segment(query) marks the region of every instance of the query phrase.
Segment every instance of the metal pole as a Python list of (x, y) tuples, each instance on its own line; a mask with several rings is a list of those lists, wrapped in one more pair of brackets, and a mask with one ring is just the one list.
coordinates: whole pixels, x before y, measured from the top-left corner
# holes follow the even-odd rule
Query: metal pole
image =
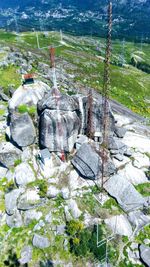
[(103, 137), (102, 152), (102, 188), (103, 188), (106, 165), (108, 157), (107, 152), (108, 145), (109, 125), (109, 103), (110, 83), (110, 70), (111, 50), (111, 44), (112, 24), (112, 2), (109, 2), (108, 9), (108, 27), (107, 40), (105, 56), (104, 73), (103, 92), (102, 91), (103, 105), (103, 113), (102, 132)]

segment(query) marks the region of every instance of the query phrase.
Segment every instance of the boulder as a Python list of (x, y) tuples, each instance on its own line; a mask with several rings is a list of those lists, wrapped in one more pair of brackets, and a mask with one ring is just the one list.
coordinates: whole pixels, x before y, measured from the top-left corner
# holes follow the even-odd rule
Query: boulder
[(80, 125), (80, 122), (76, 112), (67, 111), (63, 112), (64, 111), (48, 110), (44, 110), (40, 117), (40, 143), (42, 147), (45, 147), (49, 149), (49, 151), (54, 152), (60, 152), (62, 151), (69, 152), (73, 149), (76, 139), (77, 138)]
[(13, 215), (15, 210), (17, 209), (17, 201), (20, 195), (21, 194), (25, 191), (24, 190), (23, 188), (18, 188), (20, 189), (15, 189), (10, 192), (6, 194), (5, 195), (5, 205), (6, 211), (8, 215)]
[(127, 148), (127, 146), (117, 138), (115, 137), (109, 137), (108, 142), (108, 146), (109, 150), (113, 151), (113, 154), (115, 150), (117, 155), (119, 152), (120, 154), (124, 154), (126, 152)]
[(48, 190), (47, 195), (49, 198), (53, 198), (57, 197), (57, 196), (60, 192), (61, 191), (54, 186), (52, 185), (48, 187)]
[(2, 92), (0, 90), (0, 100), (8, 102), (9, 100), (8, 96)]
[(26, 264), (30, 262), (32, 258), (32, 247), (30, 246), (25, 246), (21, 251), (21, 258), (19, 260), (20, 264), (22, 265)]
[(39, 112), (41, 112), (46, 109), (53, 110), (57, 110), (57, 105), (59, 106), (59, 110), (64, 111), (71, 111), (71, 112), (79, 110), (79, 106), (77, 101), (72, 97), (68, 95), (62, 94), (61, 95), (59, 91), (54, 92), (54, 91), (50, 93), (44, 98), (40, 101), (38, 103), (38, 108)]
[(75, 146), (77, 150), (78, 149), (80, 148), (82, 144), (87, 143), (88, 143), (88, 137), (84, 135), (79, 135), (77, 138)]
[(75, 168), (81, 177), (94, 180), (97, 178), (101, 169), (101, 160), (99, 156), (89, 144), (83, 144), (77, 152), (73, 159), (71, 160), (72, 164)]
[(21, 155), (21, 150), (20, 150), (10, 143), (8, 142), (3, 142), (1, 143), (0, 144), (0, 164), (7, 168), (9, 168), (13, 166), (16, 160), (20, 159)]
[(142, 245), (139, 246), (140, 256), (142, 260), (146, 265), (146, 266), (150, 267), (150, 247), (146, 246), (142, 244)]
[(14, 177), (15, 181), (18, 187), (19, 186), (23, 186), (31, 182), (35, 181), (35, 177), (32, 169), (28, 163), (22, 163), (15, 168)]
[(138, 209), (143, 207), (145, 203), (145, 199), (142, 196), (134, 187), (127, 179), (122, 176), (118, 175), (115, 175), (111, 177), (104, 183), (104, 187), (107, 192), (116, 199), (119, 204), (124, 211), (129, 212), (133, 210)]
[(136, 185), (148, 182), (148, 180), (146, 176), (144, 171), (137, 168), (132, 165), (132, 163), (128, 163), (122, 170), (119, 170), (118, 174), (122, 176), (128, 180), (130, 182), (135, 185)]
[(134, 166), (140, 169), (141, 168), (145, 167), (149, 167), (150, 165), (150, 160), (148, 156), (139, 152), (136, 152), (132, 155), (134, 159), (133, 164)]
[(24, 221), (25, 225), (31, 224), (29, 223), (33, 220), (37, 220), (38, 221), (42, 216), (42, 212), (34, 210), (28, 210), (24, 212)]
[(78, 219), (81, 215), (82, 213), (78, 207), (78, 206), (75, 200), (72, 199), (68, 201), (68, 208), (70, 212), (74, 219)]
[(34, 234), (32, 242), (33, 246), (38, 248), (42, 249), (46, 248), (50, 246), (50, 243), (47, 237), (41, 236), (43, 235)]
[(40, 81), (35, 81), (33, 84), (21, 86), (14, 92), (12, 97), (9, 102), (9, 109), (12, 110), (16, 109), (21, 105), (28, 105), (32, 106), (33, 105), (37, 105), (38, 101), (42, 99), (43, 99), (44, 96), (50, 89), (48, 85)]
[(22, 226), (23, 226), (22, 216), (21, 215), (19, 211), (17, 210), (15, 210), (13, 215), (9, 216), (11, 215), (6, 214), (6, 222), (9, 227), (14, 228), (18, 228)]
[(34, 143), (36, 139), (36, 133), (35, 128), (31, 119), (28, 113), (21, 114), (17, 113), (13, 113), (11, 116), (10, 128), (11, 136), (14, 142), (20, 147), (25, 147), (30, 145)]
[(6, 177), (7, 169), (8, 168), (0, 167), (0, 179)]
[(25, 210), (23, 211), (33, 209), (41, 204), (42, 202), (38, 193), (38, 190), (34, 189), (27, 189), (25, 193), (24, 191), (23, 195), (22, 193), (18, 199), (17, 204), (17, 208), (20, 210)]
[(144, 227), (145, 225), (150, 224), (150, 217), (149, 215), (145, 215), (142, 211), (132, 211), (134, 212), (130, 212), (128, 215), (128, 219), (133, 226), (136, 227), (137, 232), (138, 231)]
[(130, 237), (132, 234), (132, 229), (131, 225), (128, 220), (124, 215), (116, 215), (118, 216), (114, 216), (110, 218), (106, 219), (105, 220), (106, 225), (108, 225), (111, 230), (112, 230), (113, 234), (117, 234), (122, 236), (126, 236)]
[(116, 131), (114, 131), (117, 137), (119, 138), (123, 138), (125, 135), (127, 131), (128, 130), (122, 127), (117, 127), (116, 125), (115, 130)]

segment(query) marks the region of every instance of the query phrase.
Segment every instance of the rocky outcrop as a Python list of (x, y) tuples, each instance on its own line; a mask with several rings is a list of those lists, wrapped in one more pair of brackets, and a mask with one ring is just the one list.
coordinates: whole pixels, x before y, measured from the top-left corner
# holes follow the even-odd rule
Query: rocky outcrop
[(42, 147), (47, 147), (52, 153), (52, 151), (56, 152), (61, 151), (69, 152), (73, 149), (78, 133), (80, 125), (80, 122), (76, 112), (72, 112), (70, 111), (66, 112), (54, 110), (50, 110), (46, 109), (47, 110), (44, 110), (40, 117), (40, 143)]
[(21, 114), (17, 113), (13, 113), (11, 116), (10, 127), (11, 136), (13, 141), (20, 147), (25, 147), (30, 145), (34, 143), (36, 139), (36, 133), (35, 128), (31, 119), (28, 113)]
[(119, 175), (115, 175), (111, 177), (104, 183), (104, 187), (107, 192), (117, 200), (117, 201), (124, 211), (128, 212), (137, 209), (142, 208), (145, 203), (145, 199), (142, 196), (134, 187), (134, 186), (123, 177)]

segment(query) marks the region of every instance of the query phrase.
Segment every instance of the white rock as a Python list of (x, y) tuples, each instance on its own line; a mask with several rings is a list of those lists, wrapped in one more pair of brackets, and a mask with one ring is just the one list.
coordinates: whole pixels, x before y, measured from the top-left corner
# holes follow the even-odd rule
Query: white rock
[(75, 200), (71, 199), (68, 204), (68, 207), (71, 212), (72, 216), (76, 219), (79, 218), (82, 213), (79, 209)]
[(2, 167), (0, 167), (0, 179), (6, 177), (7, 169)]
[(88, 227), (98, 224), (101, 224), (102, 220), (103, 219), (93, 217), (88, 213), (86, 212), (84, 215), (84, 224), (87, 228)]
[[(80, 189), (84, 187), (89, 187), (89, 183), (88, 185), (89, 180), (88, 182), (84, 179), (80, 177), (76, 171), (77, 170), (73, 170), (70, 172), (69, 179), (69, 186), (71, 193), (72, 194), (74, 190)], [(93, 186), (94, 184), (94, 182), (92, 181), (90, 181), (90, 186)]]
[(107, 224), (113, 232), (115, 234), (121, 235), (122, 236), (126, 236), (130, 237), (132, 234), (132, 229), (131, 225), (127, 219), (124, 215), (119, 215), (112, 217), (108, 219), (105, 219), (106, 226)]
[(114, 158), (113, 159), (114, 165), (115, 163), (116, 168), (119, 168), (125, 166), (126, 164), (130, 162), (130, 158), (124, 156), (123, 161), (121, 161), (121, 162), (117, 160)]
[(15, 181), (18, 186), (23, 186), (31, 182), (35, 181), (35, 177), (32, 169), (28, 163), (22, 163), (16, 167), (15, 170), (14, 177)]
[(39, 220), (42, 216), (42, 212), (38, 211), (37, 212), (34, 208), (34, 210), (28, 210), (24, 212), (24, 219), (25, 225), (28, 225), (31, 221), (35, 219), (35, 220)]
[(10, 170), (8, 170), (7, 174), (6, 172), (6, 177), (8, 181), (14, 181), (14, 173)]
[(52, 185), (48, 187), (48, 189), (47, 196), (51, 198), (53, 198), (57, 197), (57, 196), (60, 192), (60, 190), (54, 186)]
[(62, 188), (61, 191), (62, 196), (64, 199), (68, 199), (70, 194), (69, 190), (66, 186), (65, 188)]
[(124, 126), (133, 122), (133, 120), (131, 118), (117, 114), (114, 114), (115, 120), (117, 120), (117, 126), (120, 127)]
[(12, 97), (9, 102), (9, 108), (12, 109), (16, 109), (14, 108), (24, 104), (29, 104), (36, 105), (38, 101), (42, 99), (44, 97), (45, 91), (46, 93), (49, 89), (50, 90), (49, 86), (44, 83), (40, 81), (37, 81), (32, 84), (23, 86), (20, 86), (14, 93)]
[(148, 180), (143, 170), (138, 169), (131, 164), (133, 163), (130, 163), (126, 165), (124, 169), (118, 171), (118, 174), (122, 176), (128, 180), (130, 182), (135, 185), (143, 183), (148, 182)]
[(31, 153), (31, 149), (28, 147), (26, 147), (23, 151), (21, 157), (22, 161), (25, 162), (29, 160), (30, 160), (32, 154)]
[(150, 165), (150, 161), (149, 157), (144, 154), (143, 154), (139, 152), (133, 154), (133, 158), (135, 159), (133, 163), (134, 166), (138, 168), (149, 167)]
[(150, 138), (144, 135), (141, 135), (137, 133), (131, 132), (128, 131), (123, 139), (123, 143), (127, 145), (127, 146), (131, 148), (135, 148), (139, 151), (143, 153), (144, 153), (148, 152), (149, 154), (150, 148)]

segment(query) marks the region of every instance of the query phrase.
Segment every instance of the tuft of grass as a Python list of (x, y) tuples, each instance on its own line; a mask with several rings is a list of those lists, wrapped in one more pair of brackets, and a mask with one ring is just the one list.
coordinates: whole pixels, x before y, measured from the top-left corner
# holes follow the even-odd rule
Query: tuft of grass
[(149, 196), (150, 194), (150, 183), (145, 183), (137, 185), (135, 187), (138, 192), (144, 196)]
[(17, 71), (16, 67), (14, 66), (10, 66), (4, 69), (1, 69), (0, 67), (0, 81), (1, 85), (4, 89), (4, 93), (7, 95), (9, 94), (8, 89), (10, 85), (14, 85), (15, 88), (19, 87), (21, 79), (21, 77)]

